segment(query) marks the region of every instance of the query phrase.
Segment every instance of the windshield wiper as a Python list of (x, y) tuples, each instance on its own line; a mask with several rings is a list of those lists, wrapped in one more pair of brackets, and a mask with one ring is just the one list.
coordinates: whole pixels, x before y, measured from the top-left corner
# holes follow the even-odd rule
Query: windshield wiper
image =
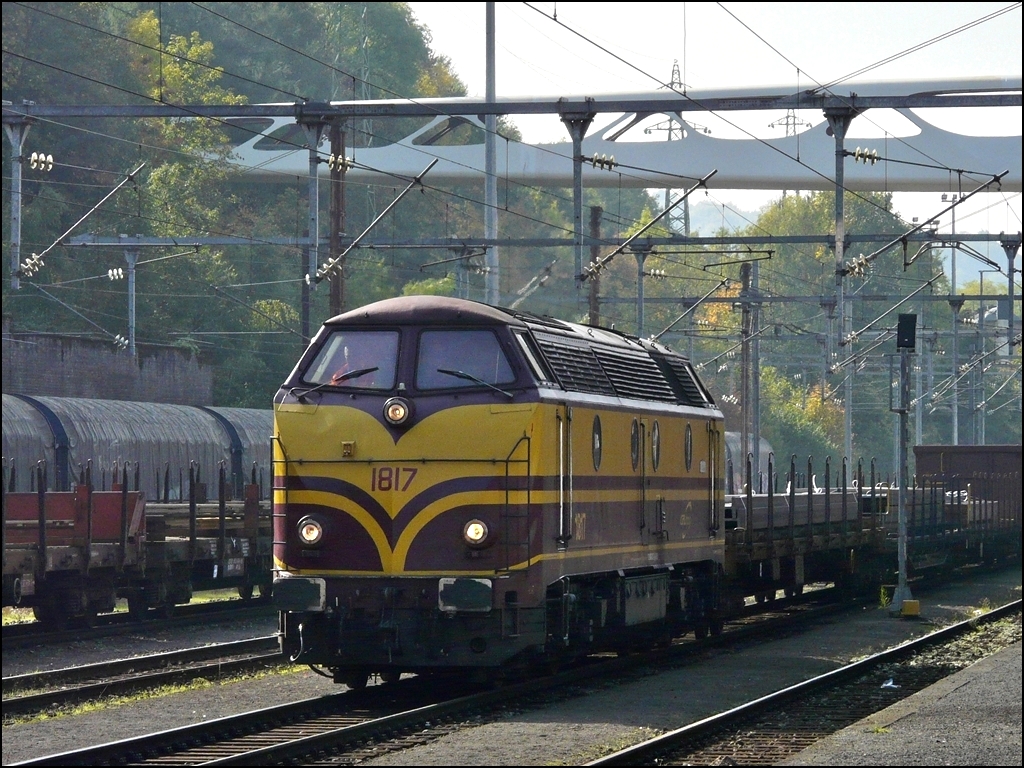
[(462, 379), (471, 381), (490, 388), (511, 399), (515, 398), (513, 394), (483, 380), (473, 375), (462, 371), (438, 368), (437, 372), (456, 377)]
[[(328, 386), (336, 386), (341, 383), (350, 379), (356, 378), (380, 369), (376, 366), (361, 369), (353, 370), (340, 375), (334, 376), (328, 381), (307, 389), (296, 396), (300, 402), (305, 403), (308, 395), (321, 389)], [(290, 391), (293, 393), (299, 388), (294, 388)]]
[(379, 366), (374, 366), (350, 371), (340, 375), (336, 375), (332, 377), (329, 383), (335, 385), (353, 378), (357, 378), (366, 374), (379, 370)]

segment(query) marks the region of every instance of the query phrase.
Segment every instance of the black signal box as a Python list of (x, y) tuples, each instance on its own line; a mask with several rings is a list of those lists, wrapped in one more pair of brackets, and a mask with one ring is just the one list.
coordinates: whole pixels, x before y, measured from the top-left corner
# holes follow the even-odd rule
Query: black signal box
[(905, 348), (914, 349), (916, 345), (916, 330), (917, 314), (901, 314), (898, 316), (897, 335), (897, 348)]

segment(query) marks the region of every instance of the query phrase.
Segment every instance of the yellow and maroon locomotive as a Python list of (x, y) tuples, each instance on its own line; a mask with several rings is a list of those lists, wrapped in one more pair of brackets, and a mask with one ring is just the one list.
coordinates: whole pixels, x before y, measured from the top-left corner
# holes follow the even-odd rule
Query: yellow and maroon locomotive
[(535, 661), (660, 641), (689, 630), (701, 634), (717, 627), (716, 592), (723, 559), (723, 417), (687, 360), (658, 344), (615, 332), (446, 297), (417, 296), (388, 299), (327, 320), (275, 398), (274, 456), (275, 602), (281, 610), (282, 649), (297, 661), (327, 668), (337, 681), (361, 687), (372, 673), (391, 680), (403, 672), (512, 669)]

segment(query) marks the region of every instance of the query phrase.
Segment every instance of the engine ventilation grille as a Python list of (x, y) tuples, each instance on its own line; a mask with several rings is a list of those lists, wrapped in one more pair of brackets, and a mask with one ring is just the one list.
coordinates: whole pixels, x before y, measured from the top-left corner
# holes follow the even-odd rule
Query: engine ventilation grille
[(600, 346), (594, 346), (594, 352), (605, 373), (611, 381), (617, 394), (623, 397), (675, 403), (678, 399), (655, 362), (643, 349), (629, 350)]
[(651, 400), (674, 403), (678, 398), (656, 362), (642, 349), (616, 348), (579, 339), (534, 331), (535, 338), (558, 382), (568, 390), (634, 399)]
[(616, 391), (600, 365), (589, 343), (569, 338), (541, 333), (535, 333), (535, 338), (558, 382), (567, 390), (614, 396)]
[(693, 372), (687, 362), (681, 358), (675, 357), (666, 357), (664, 358), (676, 380), (683, 404), (695, 407), (714, 407), (714, 402), (697, 381)]

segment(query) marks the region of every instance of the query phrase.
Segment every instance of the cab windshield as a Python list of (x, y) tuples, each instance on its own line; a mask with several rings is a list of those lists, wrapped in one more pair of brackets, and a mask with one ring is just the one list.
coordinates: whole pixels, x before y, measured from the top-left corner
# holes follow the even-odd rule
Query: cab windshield
[(453, 331), (425, 331), (420, 335), (416, 375), (416, 385), (419, 390), (491, 386), (509, 384), (515, 381), (515, 374), (494, 333), (488, 330), (457, 330)]
[(399, 343), (399, 333), (395, 331), (346, 331), (333, 332), (303, 375), (304, 383), (315, 385), (329, 385), (368, 389), (391, 390), (395, 385)]

